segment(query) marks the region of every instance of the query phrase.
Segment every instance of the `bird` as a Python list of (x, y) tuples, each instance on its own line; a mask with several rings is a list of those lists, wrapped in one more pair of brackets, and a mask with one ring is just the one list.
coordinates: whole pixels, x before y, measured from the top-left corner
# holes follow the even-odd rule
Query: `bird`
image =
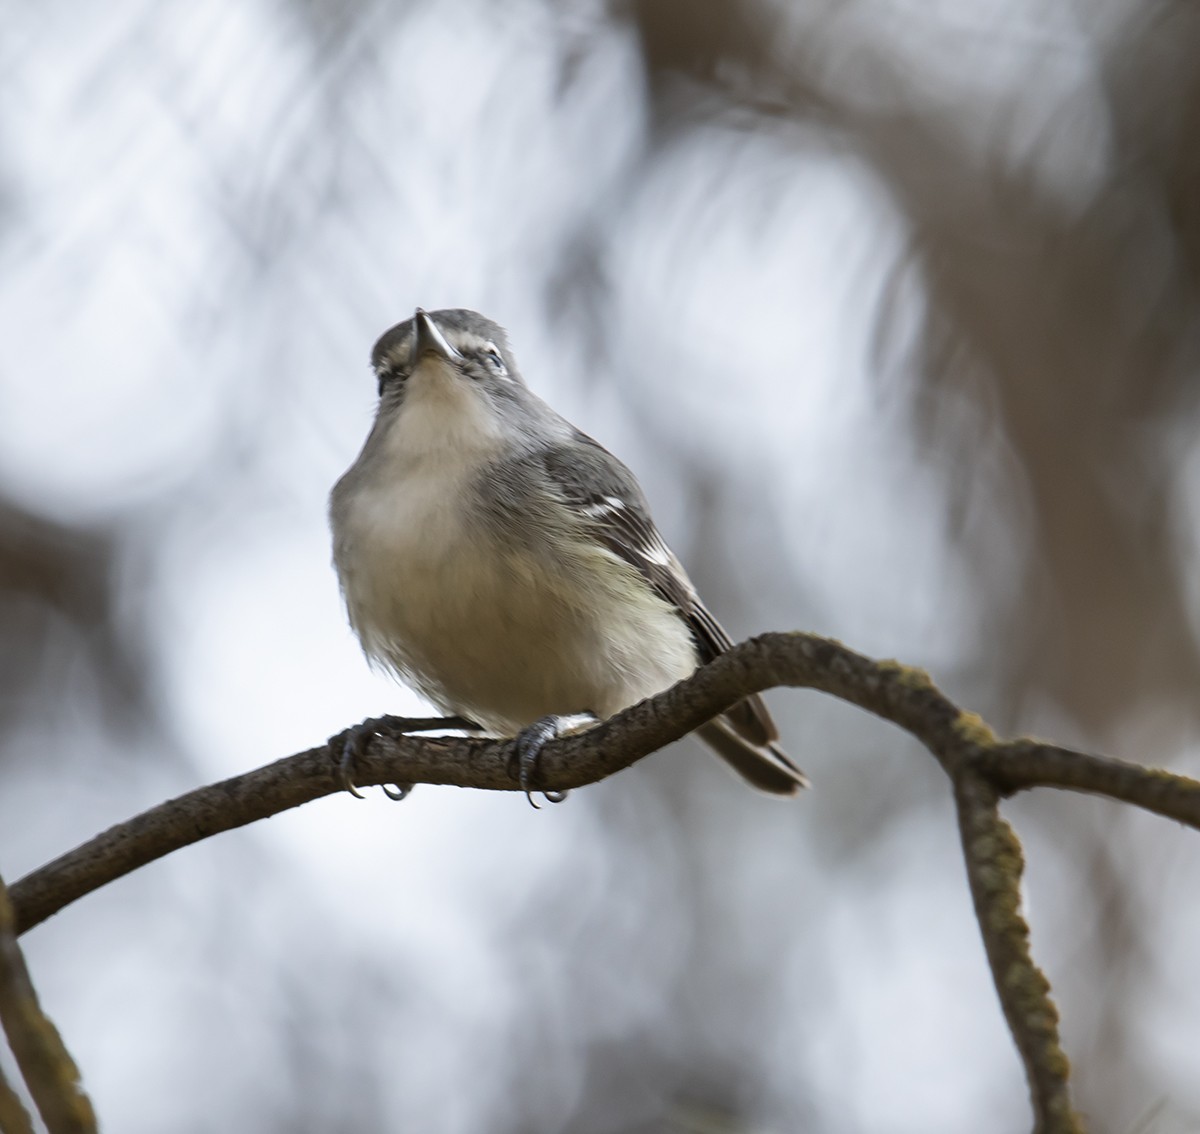
[[(664, 690), (732, 647), (731, 640), (701, 600), (681, 563), (662, 538), (637, 479), (621, 461), (551, 408), (527, 386), (502, 327), (471, 309), (418, 310), (382, 334), (370, 355), (379, 393), (376, 416), (361, 451), (331, 491), (329, 508), (334, 565), (350, 623), (369, 661), (408, 684), (457, 724), (492, 736), (516, 738), (522, 787), (530, 797), (539, 750), (550, 739), (586, 727)], [(778, 731), (760, 695), (751, 695), (695, 730), (700, 739), (755, 788), (779, 796), (793, 796), (808, 780), (779, 744)], [(346, 764), (351, 761), (357, 737), (347, 742)], [(565, 793), (544, 793), (557, 802)]]

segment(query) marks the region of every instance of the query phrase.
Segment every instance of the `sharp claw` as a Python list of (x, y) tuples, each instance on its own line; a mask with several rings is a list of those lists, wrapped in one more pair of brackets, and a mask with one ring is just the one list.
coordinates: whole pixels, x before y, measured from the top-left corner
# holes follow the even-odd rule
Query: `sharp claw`
[(337, 775), (342, 787), (350, 794), (360, 800), (365, 798), (357, 789), (353, 781), (352, 772), (359, 753), (359, 748), (361, 741), (361, 733), (356, 730), (351, 730), (344, 743), (340, 762), (339, 762)]
[[(336, 774), (341, 787), (357, 799), (366, 799), (354, 783), (353, 774), (356, 762), (363, 753), (368, 742), (376, 735), (377, 727), (381, 722), (374, 719), (368, 719), (346, 731), (341, 755)], [(402, 800), (412, 791), (412, 785), (395, 784), (394, 789), (386, 785), (381, 785), (385, 795), (394, 800)]]
[(515, 740), (508, 759), (509, 774), (517, 779), (519, 785), (533, 809), (540, 809), (540, 804), (536, 801), (534, 793), (539, 793), (546, 802), (556, 804), (563, 802), (569, 794), (566, 790), (541, 790), (536, 787), (536, 780), (540, 778), (539, 763), (542, 750), (547, 743), (563, 734), (563, 722), (575, 720), (551, 715), (537, 720), (519, 733)]
[[(357, 789), (353, 779), (354, 766), (358, 758), (362, 755), (366, 745), (382, 727), (404, 732), (416, 733), (446, 729), (458, 729), (471, 732), (480, 732), (479, 726), (463, 717), (404, 718), (388, 716), (368, 719), (330, 739), (330, 746), (335, 747), (340, 736), (342, 740), (342, 753), (335, 774), (340, 786), (356, 798), (366, 798)], [(412, 792), (413, 785), (409, 784), (380, 785), (389, 799), (400, 801)]]
[(541, 752), (547, 742), (558, 734), (558, 722), (556, 717), (551, 716), (539, 719), (525, 729), (518, 735), (515, 745), (515, 753), (518, 763), (518, 784), (533, 807), (540, 807), (533, 799), (534, 782), (538, 777), (538, 768)]

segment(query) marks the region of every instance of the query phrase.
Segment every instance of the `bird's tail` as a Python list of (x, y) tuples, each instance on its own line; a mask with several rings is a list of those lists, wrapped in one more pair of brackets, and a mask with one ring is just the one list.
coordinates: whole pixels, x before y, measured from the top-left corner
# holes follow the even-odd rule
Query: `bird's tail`
[(737, 704), (724, 714), (708, 722), (696, 730), (697, 735), (751, 785), (771, 794), (790, 796), (809, 786), (807, 777), (776, 743), (779, 735), (761, 697), (754, 695)]

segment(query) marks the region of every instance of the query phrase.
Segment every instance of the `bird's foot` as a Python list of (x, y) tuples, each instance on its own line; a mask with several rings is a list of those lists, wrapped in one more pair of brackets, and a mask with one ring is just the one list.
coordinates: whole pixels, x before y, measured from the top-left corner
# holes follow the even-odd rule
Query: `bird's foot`
[(552, 740), (583, 731), (598, 723), (598, 718), (590, 712), (568, 715), (550, 715), (540, 718), (524, 729), (514, 739), (508, 761), (509, 775), (516, 779), (531, 805), (536, 809), (541, 808), (533, 796), (537, 790), (548, 803), (562, 803), (567, 797), (568, 791), (541, 790), (536, 787), (536, 780), (540, 778), (539, 765), (542, 749)]
[[(386, 716), (378, 718), (369, 718), (330, 739), (329, 745), (335, 754), (340, 753), (335, 774), (341, 787), (358, 799), (366, 798), (358, 791), (354, 781), (354, 768), (359, 758), (365, 753), (367, 746), (381, 729), (404, 733), (416, 733), (446, 729), (478, 731), (478, 726), (462, 717), (412, 718)], [(413, 784), (382, 784), (380, 789), (392, 800), (403, 800), (412, 790)]]

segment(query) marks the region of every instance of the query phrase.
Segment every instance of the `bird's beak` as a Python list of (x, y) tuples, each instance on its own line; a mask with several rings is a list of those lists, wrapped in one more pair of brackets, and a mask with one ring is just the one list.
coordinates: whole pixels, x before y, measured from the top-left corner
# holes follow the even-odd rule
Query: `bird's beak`
[(446, 339), (433, 320), (423, 309), (417, 307), (414, 320), (415, 328), (409, 363), (414, 366), (427, 354), (434, 354), (447, 361), (459, 361), (462, 356)]

